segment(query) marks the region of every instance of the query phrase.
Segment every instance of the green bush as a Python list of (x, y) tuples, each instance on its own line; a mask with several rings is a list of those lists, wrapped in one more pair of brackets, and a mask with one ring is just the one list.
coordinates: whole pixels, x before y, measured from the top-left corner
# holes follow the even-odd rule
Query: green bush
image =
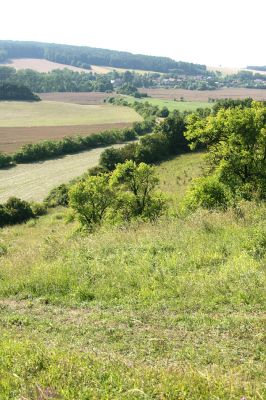
[(34, 217), (41, 216), (47, 214), (47, 209), (46, 205), (41, 203), (36, 202), (32, 202), (34, 203), (31, 203), (31, 207)]
[(224, 184), (220, 182), (216, 176), (205, 177), (196, 179), (190, 189), (186, 195), (184, 200), (186, 208), (193, 210), (200, 207), (211, 210), (219, 209), (224, 211), (228, 206), (230, 202), (230, 196), (227, 188)]
[(3, 168), (11, 166), (12, 161), (12, 157), (6, 154), (0, 152), (0, 168)]
[(25, 201), (19, 199), (15, 197), (12, 197), (8, 199), (8, 201), (4, 204), (0, 205), (0, 227), (2, 227), (6, 225), (11, 225), (20, 223), (25, 222), (30, 219), (34, 217), (34, 214), (29, 203)]
[(44, 202), (47, 207), (66, 206), (68, 205), (69, 201), (69, 186), (65, 184), (62, 184), (57, 187), (53, 188), (45, 199)]

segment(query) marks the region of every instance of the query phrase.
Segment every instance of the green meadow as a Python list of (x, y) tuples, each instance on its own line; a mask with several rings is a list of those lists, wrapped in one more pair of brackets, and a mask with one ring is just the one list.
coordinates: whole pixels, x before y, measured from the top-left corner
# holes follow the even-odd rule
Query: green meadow
[(144, 103), (147, 101), (151, 104), (155, 106), (158, 106), (159, 108), (166, 107), (171, 111), (177, 110), (181, 112), (186, 111), (196, 111), (197, 108), (200, 108), (211, 107), (210, 103), (206, 102), (188, 101), (181, 101), (165, 100), (153, 98), (148, 97), (148, 98), (137, 99), (133, 97), (127, 96), (126, 99), (129, 103), (133, 103), (137, 101)]
[(167, 193), (171, 206), (168, 214), (155, 223), (137, 223), (116, 227), (104, 226), (94, 234), (83, 234), (77, 230), (77, 224), (69, 219), (65, 209), (54, 209), (47, 215), (22, 225), (0, 229), (0, 398), (4, 400), (23, 399), (65, 399), (69, 400), (108, 399), (236, 400), (245, 399), (260, 400), (266, 398), (265, 375), (265, 314), (266, 294), (265, 263), (266, 259), (265, 242), (266, 206), (243, 202), (236, 208), (222, 213), (199, 210), (193, 214), (185, 215), (179, 212), (183, 195), (192, 178), (199, 175), (204, 164), (202, 153), (194, 153), (178, 157), (157, 166), (161, 188)]

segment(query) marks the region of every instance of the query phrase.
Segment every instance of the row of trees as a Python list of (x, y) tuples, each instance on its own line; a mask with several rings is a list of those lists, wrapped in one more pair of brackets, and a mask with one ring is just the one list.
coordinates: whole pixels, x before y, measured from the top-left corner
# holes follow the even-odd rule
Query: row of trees
[(61, 140), (56, 141), (52, 140), (47, 140), (32, 144), (25, 145), (19, 150), (11, 156), (6, 154), (0, 153), (0, 168), (8, 167), (17, 163), (25, 163), (49, 159), (68, 154), (71, 154), (90, 149), (135, 140), (141, 135), (151, 132), (155, 124), (154, 120), (150, 119), (142, 122), (138, 122), (134, 123), (132, 128), (114, 129), (91, 135), (85, 136), (80, 136), (66, 137)]
[(184, 115), (178, 112), (174, 112), (162, 121), (159, 125), (155, 126), (153, 134), (143, 136), (137, 143), (129, 144), (120, 149), (111, 148), (106, 150), (101, 154), (100, 161), (100, 165), (103, 170), (112, 171), (115, 167), (117, 163), (123, 163), (127, 160), (132, 160), (138, 163), (143, 162), (150, 164), (158, 162), (168, 158), (171, 156), (189, 151), (188, 140), (185, 138), (186, 124)]
[(0, 82), (0, 100), (5, 100), (7, 101), (11, 100), (24, 101), (40, 101), (40, 97), (35, 94), (27, 87), (23, 85), (19, 85), (10, 83)]
[(109, 77), (108, 76), (82, 72), (82, 73), (77, 72), (66, 69), (61, 70), (59, 69), (46, 73), (42, 73), (29, 69), (21, 70), (17, 71), (13, 68), (9, 67), (0, 67), (0, 81), (4, 81), (6, 83), (21, 85), (26, 85), (31, 90), (38, 93), (47, 92), (89, 92), (93, 91), (106, 92), (113, 92), (113, 86)]

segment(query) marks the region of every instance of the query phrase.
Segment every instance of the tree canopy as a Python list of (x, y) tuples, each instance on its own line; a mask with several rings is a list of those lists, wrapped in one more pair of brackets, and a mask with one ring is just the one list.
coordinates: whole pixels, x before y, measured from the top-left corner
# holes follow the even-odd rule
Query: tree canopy
[(245, 198), (252, 198), (255, 194), (260, 198), (266, 199), (266, 108), (264, 104), (259, 102), (253, 102), (251, 106), (246, 108), (238, 107), (219, 110), (217, 114), (202, 118), (195, 114), (188, 116), (188, 128), (186, 134), (187, 139), (191, 141), (191, 147), (194, 148), (203, 142), (206, 145), (208, 150), (207, 159), (210, 172), (217, 174), (219, 180), (227, 185), (234, 195), (239, 195)]

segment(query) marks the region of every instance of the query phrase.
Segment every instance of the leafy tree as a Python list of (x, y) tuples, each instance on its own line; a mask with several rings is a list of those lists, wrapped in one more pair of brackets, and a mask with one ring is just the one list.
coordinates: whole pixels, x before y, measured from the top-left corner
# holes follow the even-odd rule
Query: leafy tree
[(207, 160), (210, 172), (215, 172), (218, 176), (221, 182), (229, 186), (235, 196), (239, 195), (244, 198), (251, 199), (255, 193), (259, 198), (266, 199), (266, 108), (263, 103), (253, 102), (251, 107), (240, 108), (242, 107), (222, 109), (214, 116), (209, 116), (204, 119), (195, 114), (188, 116), (188, 128), (186, 136), (191, 142), (191, 147), (193, 148), (202, 143), (206, 144), (208, 149)]
[(155, 168), (144, 163), (137, 164), (131, 160), (122, 164), (118, 164), (111, 177), (110, 181), (111, 185), (116, 191), (116, 196), (117, 210), (123, 213), (123, 216), (129, 219), (133, 217), (141, 216), (145, 218), (154, 219), (158, 217), (162, 213), (165, 203), (161, 196), (155, 196), (155, 189), (159, 182), (158, 178), (155, 174)]
[(161, 107), (163, 108), (157, 112), (157, 116), (163, 118), (165, 118), (169, 116), (169, 112), (168, 108), (164, 106), (165, 107)]
[(133, 218), (140, 218), (153, 220), (159, 217), (165, 209), (165, 201), (160, 194), (156, 194), (155, 190), (158, 183), (154, 168), (143, 163), (138, 165), (132, 161), (128, 161), (122, 164), (118, 164), (116, 168), (111, 175), (107, 174), (102, 174), (95, 176), (88, 176), (87, 178), (71, 187), (69, 194), (70, 204), (82, 225), (91, 230), (102, 223), (105, 218), (113, 223), (119, 221), (129, 221)]
[(99, 162), (100, 166), (104, 168), (105, 170), (112, 171), (114, 170), (116, 165), (119, 163), (123, 162), (123, 158), (122, 153), (120, 150), (113, 147), (107, 149), (101, 154)]
[(188, 142), (184, 135), (186, 128), (185, 120), (183, 115), (178, 112), (172, 114), (166, 118), (156, 127), (155, 131), (161, 134), (163, 134), (168, 145), (169, 154), (177, 154), (183, 151), (187, 151), (188, 147)]
[(113, 191), (109, 184), (109, 174), (103, 174), (96, 176), (90, 176), (85, 180), (78, 183), (71, 188), (69, 194), (69, 203), (76, 213), (82, 225), (91, 230), (97, 225), (101, 223), (108, 209), (113, 204), (114, 195)]

